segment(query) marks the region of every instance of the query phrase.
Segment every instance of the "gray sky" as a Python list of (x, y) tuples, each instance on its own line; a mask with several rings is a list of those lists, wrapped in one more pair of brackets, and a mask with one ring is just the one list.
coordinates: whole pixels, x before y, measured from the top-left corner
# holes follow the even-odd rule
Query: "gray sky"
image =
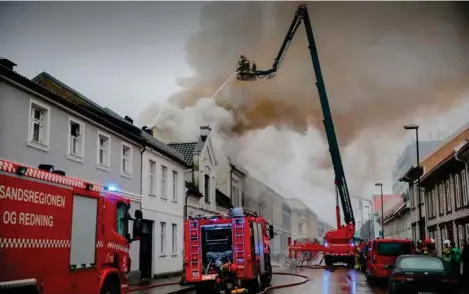
[[(179, 90), (176, 79), (189, 76), (193, 73), (186, 63), (185, 45), (191, 35), (199, 28), (199, 15), (202, 2), (43, 2), (1, 2), (0, 7), (0, 54), (18, 64), (17, 70), (31, 79), (40, 72), (46, 71), (103, 106), (109, 107), (118, 113), (136, 118), (143, 109), (152, 102), (164, 102), (170, 95)], [(453, 110), (432, 118), (415, 118), (415, 120), (401, 123), (418, 123), (421, 127), (421, 139), (428, 139), (430, 134), (435, 138), (439, 132), (450, 133), (469, 120), (468, 103), (454, 106)], [(378, 163), (389, 169), (389, 178), (383, 179), (385, 192), (389, 193), (392, 186), (390, 180), (391, 170), (398, 152), (410, 141), (414, 134), (403, 132), (403, 138), (401, 142), (391, 141), (393, 151), (383, 155), (383, 159)], [(370, 139), (386, 141), (386, 134)], [(376, 192), (372, 184), (369, 189), (370, 194)]]
[(43, 71), (48, 72), (101, 105), (110, 107), (120, 114), (128, 114), (135, 118), (142, 109), (151, 102), (165, 100), (169, 95), (177, 90), (176, 78), (190, 75), (191, 71), (185, 62), (185, 44), (190, 34), (198, 28), (198, 19), (201, 2), (34, 2), (2, 2), (0, 6), (0, 54), (18, 64), (17, 70), (30, 78)]

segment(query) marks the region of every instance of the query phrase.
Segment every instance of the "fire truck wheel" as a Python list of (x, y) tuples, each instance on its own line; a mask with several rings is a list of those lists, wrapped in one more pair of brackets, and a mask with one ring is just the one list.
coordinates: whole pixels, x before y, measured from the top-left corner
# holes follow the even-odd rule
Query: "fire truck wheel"
[(263, 288), (262, 282), (262, 278), (260, 274), (258, 274), (256, 278), (253, 282), (253, 288), (251, 293), (257, 293), (261, 291), (262, 291), (262, 286)]
[(331, 256), (324, 256), (324, 259), (325, 265), (329, 267), (333, 265), (333, 261)]
[(120, 287), (118, 278), (115, 276), (109, 276), (104, 283), (102, 289), (101, 288), (100, 294), (119, 294), (120, 292)]

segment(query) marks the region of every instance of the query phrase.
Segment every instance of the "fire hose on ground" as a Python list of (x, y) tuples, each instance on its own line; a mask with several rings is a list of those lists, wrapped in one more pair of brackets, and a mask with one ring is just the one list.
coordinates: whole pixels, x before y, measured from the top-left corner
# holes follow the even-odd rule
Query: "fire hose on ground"
[[(290, 276), (302, 278), (304, 280), (296, 282), (278, 285), (270, 286), (266, 288), (262, 291), (256, 294), (263, 294), (268, 291), (285, 288), (297, 286), (309, 282), (309, 278), (307, 276), (299, 274), (280, 272), (274, 272), (273, 275), (282, 276)], [(132, 292), (139, 291), (166, 286), (179, 285), (179, 282), (169, 282), (167, 283), (153, 284), (135, 287), (133, 287), (127, 292)], [(186, 293), (194, 290), (194, 288), (190, 286), (175, 291), (171, 291), (167, 294), (180, 293)]]

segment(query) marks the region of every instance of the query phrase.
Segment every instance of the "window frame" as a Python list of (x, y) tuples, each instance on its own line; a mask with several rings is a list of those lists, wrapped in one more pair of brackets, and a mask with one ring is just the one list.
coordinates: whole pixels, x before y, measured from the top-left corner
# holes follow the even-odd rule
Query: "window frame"
[(160, 256), (165, 256), (166, 254), (166, 227), (167, 223), (165, 222), (160, 222)]
[(172, 201), (177, 202), (178, 200), (178, 189), (179, 175), (178, 171), (173, 170), (172, 173)]
[(171, 237), (172, 235), (171, 244), (171, 251), (172, 255), (173, 255), (177, 254), (178, 248), (177, 231), (177, 224), (173, 223), (172, 226), (172, 232)]
[[(149, 183), (149, 192), (148, 194), (152, 196), (156, 196), (157, 192), (157, 180), (156, 175), (157, 177), (156, 169), (157, 165), (155, 161), (150, 159), (149, 159), (148, 163), (149, 165), (148, 169)], [(154, 167), (154, 171), (152, 171), (152, 166)]]
[[(50, 149), (50, 126), (51, 108), (47, 104), (42, 102), (35, 99), (30, 99), (29, 103), (28, 120), (28, 129), (27, 146), (35, 148), (44, 151), (48, 152)], [(39, 132), (39, 141), (33, 140), (33, 136), (34, 132), (32, 127), (33, 121), (33, 117), (32, 112), (34, 108), (42, 111), (43, 118), (42, 127), (44, 130)]]
[(210, 175), (206, 173), (204, 175), (204, 201), (206, 204), (210, 204), (211, 203), (210, 198), (211, 198), (210, 191), (211, 190)]
[[(128, 177), (129, 179), (132, 175), (133, 169), (133, 146), (123, 141), (122, 140), (121, 145), (120, 151), (121, 155), (120, 158), (121, 166), (120, 168), (121, 172), (121, 176)], [(127, 157), (128, 170), (124, 170), (124, 160), (126, 160), (124, 157), (124, 150), (127, 148), (129, 150), (128, 159)]]
[[(111, 167), (111, 144), (112, 140), (110, 135), (101, 131), (98, 130), (97, 135), (97, 168), (107, 171), (110, 171)], [(107, 163), (103, 165), (100, 161), (100, 149), (101, 151), (100, 138), (103, 137), (107, 139), (107, 147), (106, 145), (107, 157), (106, 155)]]
[(465, 207), (469, 205), (469, 198), (467, 184), (468, 186), (467, 179), (466, 169), (463, 169), (460, 174), (461, 180), (461, 187), (462, 205)]
[[(69, 116), (68, 123), (68, 135), (67, 154), (67, 158), (75, 161), (82, 162), (83, 162), (85, 153), (85, 123), (82, 121), (71, 116)], [(77, 138), (81, 138), (81, 143), (80, 141), (81, 146), (79, 154), (75, 154), (71, 152), (72, 143), (72, 135), (71, 133), (72, 123), (79, 124), (80, 136)]]
[(445, 181), (445, 186), (446, 194), (445, 192), (446, 206), (446, 211), (447, 213), (451, 213), (452, 211), (452, 202), (451, 195), (450, 184), (450, 180), (448, 177)]
[(168, 170), (167, 166), (163, 165), (162, 164), (160, 169), (161, 171), (161, 176), (160, 180), (161, 184), (160, 195), (161, 198), (166, 200), (168, 195), (167, 194), (167, 184), (168, 186), (167, 179)]
[(454, 176), (454, 181), (455, 197), (456, 209), (460, 209), (462, 206), (461, 187), (460, 174), (458, 173), (457, 172)]

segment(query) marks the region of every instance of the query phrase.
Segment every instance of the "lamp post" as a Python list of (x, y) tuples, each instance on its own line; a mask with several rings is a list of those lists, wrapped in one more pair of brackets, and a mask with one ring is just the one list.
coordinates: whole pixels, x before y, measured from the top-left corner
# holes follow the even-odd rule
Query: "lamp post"
[(381, 203), (381, 228), (382, 236), (384, 239), (384, 208), (383, 191), (383, 184), (381, 183), (375, 183), (375, 186), (380, 187)]
[[(418, 194), (418, 215), (419, 231), (420, 239), (423, 240), (425, 239), (425, 221), (422, 217), (421, 199), (420, 182), (420, 172), (417, 177), (417, 183), (416, 187)], [(419, 148), (419, 134), (418, 132), (419, 126), (414, 124), (409, 124), (411, 125), (405, 125), (402, 127), (406, 130), (415, 130), (416, 136), (416, 158), (417, 168), (420, 169)]]

